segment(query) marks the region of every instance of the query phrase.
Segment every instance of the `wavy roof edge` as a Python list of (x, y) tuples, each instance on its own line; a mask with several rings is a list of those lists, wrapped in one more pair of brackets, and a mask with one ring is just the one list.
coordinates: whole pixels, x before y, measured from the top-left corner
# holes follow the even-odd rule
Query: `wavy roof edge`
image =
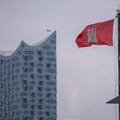
[(4, 51), (0, 51), (0, 56), (5, 57), (13, 56), (11, 55), (14, 54), (17, 50), (19, 47), (21, 47), (22, 44), (23, 46), (23, 44), (28, 46), (31, 47), (36, 47), (42, 44), (43, 44), (48, 41), (48, 39), (54, 35), (55, 33), (56, 35), (56, 29), (54, 32), (49, 35), (45, 38), (44, 38), (40, 41), (39, 42), (32, 45), (27, 44), (24, 40), (21, 41), (17, 48), (17, 49), (14, 50), (9, 50), (5, 51), (4, 49)]

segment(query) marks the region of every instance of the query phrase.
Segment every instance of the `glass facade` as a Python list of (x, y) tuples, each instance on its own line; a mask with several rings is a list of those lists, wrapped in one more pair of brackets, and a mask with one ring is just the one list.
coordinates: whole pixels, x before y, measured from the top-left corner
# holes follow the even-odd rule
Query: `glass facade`
[(0, 58), (0, 120), (56, 120), (56, 32), (55, 32), (47, 38), (44, 42), (40, 44), (35, 46), (31, 46), (27, 45), (23, 40), (20, 45), (17, 49), (13, 54), (9, 56), (5, 56), (1, 55)]

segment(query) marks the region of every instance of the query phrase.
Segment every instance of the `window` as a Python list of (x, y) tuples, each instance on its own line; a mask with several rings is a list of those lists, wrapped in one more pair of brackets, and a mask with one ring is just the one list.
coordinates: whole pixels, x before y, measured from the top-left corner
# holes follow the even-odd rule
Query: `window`
[(42, 85), (43, 83), (43, 81), (39, 81), (39, 85)]
[(30, 111), (30, 114), (33, 115), (34, 115), (34, 111)]
[(7, 100), (6, 104), (7, 102), (7, 106), (8, 105), (11, 103)]
[(37, 51), (38, 55), (42, 55), (42, 51), (38, 51), (38, 53)]
[(35, 97), (35, 93), (33, 93), (35, 92), (31, 93), (31, 97)]
[(48, 68), (50, 68), (51, 64), (49, 63), (47, 63), (46, 66)]
[(43, 59), (43, 57), (38, 57), (38, 61), (42, 61)]
[(25, 96), (29, 95), (25, 92), (20, 93), (23, 95), (21, 96)]
[(23, 56), (23, 60), (27, 61), (28, 60), (28, 56)]
[(43, 99), (39, 99), (39, 100), (40, 105), (43, 101)]
[(38, 87), (38, 89), (41, 93), (42, 90), (42, 87)]
[(10, 72), (6, 73), (9, 75), (10, 75)]
[(14, 76), (11, 76), (11, 79), (14, 80)]
[(50, 80), (50, 75), (47, 75), (45, 76), (47, 80)]
[(28, 73), (28, 68), (23, 68), (23, 71), (26, 73)]
[(29, 86), (29, 90), (31, 91), (35, 89), (34, 88), (33, 86)]
[(28, 103), (28, 102), (27, 98), (23, 98), (22, 100), (24, 103)]
[(10, 114), (12, 118), (14, 116), (14, 112), (12, 112)]
[(1, 100), (0, 102), (0, 106), (4, 105), (3, 104)]
[(35, 105), (31, 105), (31, 109), (34, 109), (35, 107)]
[(0, 71), (0, 76), (2, 76), (2, 73)]
[(11, 64), (11, 68), (14, 68), (14, 64)]
[(4, 78), (4, 82), (6, 82), (6, 78)]
[(38, 69), (38, 71), (37, 69), (38, 73), (42, 73), (42, 69)]
[(22, 119), (24, 120), (28, 120), (29, 118), (27, 116)]
[(6, 100), (7, 96), (5, 95), (3, 95), (3, 99)]
[(3, 84), (0, 84), (0, 88), (4, 87), (3, 86)]
[(24, 67), (25, 66), (28, 66), (28, 62), (23, 62)]
[(4, 66), (4, 70), (6, 70), (6, 66)]
[(27, 80), (23, 80), (23, 84), (26, 85), (28, 84)]
[(51, 56), (55, 55), (54, 51), (53, 52), (52, 50), (45, 53), (50, 56)]
[(10, 88), (9, 89), (8, 87), (7, 92), (10, 93)]
[(28, 91), (28, 86), (24, 86), (23, 89), (26, 91)]
[(33, 72), (34, 70), (33, 66), (32, 68), (31, 66), (29, 69), (29, 72)]
[(52, 94), (48, 93), (45, 95), (49, 98), (51, 95)]
[(50, 112), (48, 111), (46, 111), (46, 115), (49, 116), (50, 116)]
[(14, 98), (14, 95), (11, 95), (11, 98)]
[(42, 109), (42, 105), (38, 105), (38, 109)]
[(0, 60), (0, 64), (4, 63), (3, 62), (3, 60)]
[(49, 48), (50, 50), (50, 46), (49, 45), (45, 45), (44, 47), (43, 45), (43, 48), (48, 50)]
[(34, 56), (29, 56), (29, 60), (33, 60), (34, 58)]
[(34, 74), (31, 74), (30, 77), (32, 79), (34, 79)]
[(3, 90), (4, 94), (6, 93), (6, 89)]
[(31, 67), (34, 67), (34, 63), (32, 61), (30, 64)]
[(47, 61), (51, 62), (55, 62), (57, 60), (53, 57), (49, 57), (48, 56)]
[(22, 106), (23, 109), (27, 109), (28, 108), (28, 104), (27, 103), (23, 103)]
[(27, 54), (34, 54), (34, 51), (30, 50), (25, 50), (24, 53)]
[(7, 113), (4, 113), (3, 116), (5, 119), (7, 115)]
[(40, 117), (39, 120), (43, 120), (43, 117)]

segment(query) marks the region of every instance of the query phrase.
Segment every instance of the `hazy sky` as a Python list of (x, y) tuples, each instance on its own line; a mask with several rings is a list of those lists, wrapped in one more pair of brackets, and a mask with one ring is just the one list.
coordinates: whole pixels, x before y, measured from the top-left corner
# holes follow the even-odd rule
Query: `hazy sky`
[(23, 40), (30, 45), (34, 44), (40, 41), (52, 33), (46, 31), (46, 29), (50, 29), (53, 32), (55, 29), (57, 32), (57, 92), (57, 110), (58, 120), (116, 120), (118, 111), (117, 106), (108, 104), (105, 103), (116, 96), (117, 96), (117, 73), (117, 61), (115, 55), (115, 48), (106, 46), (95, 46), (79, 49), (75, 43), (76, 36), (81, 32), (86, 25), (107, 20), (112, 19), (116, 16), (116, 10), (119, 4), (119, 0), (57, 0), (0, 0), (0, 50), (15, 50), (20, 44), (21, 40)]

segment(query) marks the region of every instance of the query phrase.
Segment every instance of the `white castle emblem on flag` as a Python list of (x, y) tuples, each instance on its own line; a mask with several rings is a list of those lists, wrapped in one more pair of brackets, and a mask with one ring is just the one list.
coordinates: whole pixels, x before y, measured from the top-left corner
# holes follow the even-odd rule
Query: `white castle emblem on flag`
[(89, 29), (88, 29), (87, 33), (88, 39), (88, 43), (93, 42), (97, 42), (96, 33), (96, 28), (94, 27)]

